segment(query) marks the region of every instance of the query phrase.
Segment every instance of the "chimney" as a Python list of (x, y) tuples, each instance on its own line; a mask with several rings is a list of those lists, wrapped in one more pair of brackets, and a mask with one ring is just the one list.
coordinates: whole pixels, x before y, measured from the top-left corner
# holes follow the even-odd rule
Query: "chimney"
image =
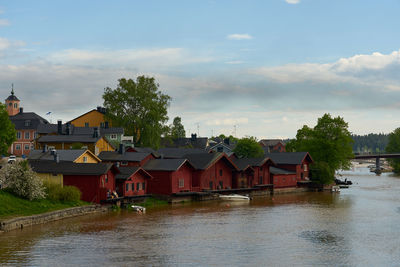
[(70, 131), (71, 130), (70, 127), (70, 122), (67, 122), (66, 125), (66, 135), (70, 135), (71, 134)]
[(58, 128), (57, 129), (59, 130), (57, 131), (59, 135), (62, 135), (62, 121), (60, 120), (58, 120), (57, 124), (58, 122)]
[(107, 121), (105, 121), (105, 129), (108, 129), (109, 127), (109, 122)]
[(19, 109), (19, 113), (22, 114), (23, 112), (23, 108), (21, 106)]
[(191, 141), (196, 141), (197, 137), (197, 134), (191, 134)]
[(59, 155), (56, 153), (54, 153), (53, 157), (54, 155), (54, 161), (57, 163), (59, 163)]
[(230, 139), (229, 138), (225, 138), (224, 141), (225, 144), (229, 145), (230, 143)]
[(118, 153), (121, 154), (125, 154), (125, 151), (124, 144), (119, 144), (119, 146)]
[(43, 153), (47, 152), (47, 146), (45, 143), (43, 146), (43, 150), (42, 151)]
[(102, 107), (101, 106), (97, 106), (97, 111), (100, 112), (102, 111)]

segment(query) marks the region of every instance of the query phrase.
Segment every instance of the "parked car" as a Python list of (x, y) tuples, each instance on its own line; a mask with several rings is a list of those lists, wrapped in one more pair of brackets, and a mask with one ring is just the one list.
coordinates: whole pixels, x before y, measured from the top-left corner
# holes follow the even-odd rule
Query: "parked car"
[(8, 163), (12, 163), (16, 162), (16, 156), (14, 155), (10, 155), (8, 159)]

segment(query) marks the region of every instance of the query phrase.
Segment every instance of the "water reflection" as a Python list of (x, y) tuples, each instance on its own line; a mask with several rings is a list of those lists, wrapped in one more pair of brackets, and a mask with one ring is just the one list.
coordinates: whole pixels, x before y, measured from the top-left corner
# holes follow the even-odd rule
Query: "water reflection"
[(171, 206), (155, 209), (149, 209), (147, 213), (142, 215), (125, 211), (80, 217), (11, 232), (0, 235), (0, 266), (61, 266), (65, 265), (134, 266), (184, 266), (188, 265), (201, 266), (257, 266), (286, 266), (290, 265), (311, 266), (395, 266), (400, 264), (400, 239), (397, 235), (400, 231), (400, 179), (384, 174), (378, 177), (363, 170), (357, 171), (347, 174), (355, 184), (351, 188), (342, 190), (340, 194), (324, 193), (309, 193), (278, 195), (262, 198), (257, 198), (248, 203), (235, 204), (222, 202), (206, 202)]

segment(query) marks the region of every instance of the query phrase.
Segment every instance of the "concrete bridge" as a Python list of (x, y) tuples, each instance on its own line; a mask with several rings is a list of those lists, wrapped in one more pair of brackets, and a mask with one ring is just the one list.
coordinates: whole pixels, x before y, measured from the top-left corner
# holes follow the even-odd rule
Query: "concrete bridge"
[(356, 155), (355, 154), (354, 159), (371, 159), (375, 158), (376, 160), (376, 172), (379, 173), (380, 173), (380, 159), (383, 158), (400, 158), (400, 153), (387, 153), (383, 154), (377, 153), (379, 154), (364, 154)]

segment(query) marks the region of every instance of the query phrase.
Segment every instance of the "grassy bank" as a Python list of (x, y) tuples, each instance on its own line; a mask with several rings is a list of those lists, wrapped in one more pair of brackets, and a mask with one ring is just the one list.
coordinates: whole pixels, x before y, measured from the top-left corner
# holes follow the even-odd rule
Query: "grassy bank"
[(167, 201), (158, 199), (153, 197), (149, 197), (151, 198), (147, 198), (143, 203), (138, 203), (138, 205), (148, 208), (154, 207), (158, 207), (170, 205), (169, 204)]
[(0, 190), (0, 219), (9, 219), (15, 217), (26, 216), (43, 213), (51, 211), (63, 209), (73, 207), (88, 205), (88, 203), (81, 201), (68, 202), (54, 201), (46, 199), (40, 200), (31, 201), (24, 199), (18, 197), (14, 195), (3, 190)]

